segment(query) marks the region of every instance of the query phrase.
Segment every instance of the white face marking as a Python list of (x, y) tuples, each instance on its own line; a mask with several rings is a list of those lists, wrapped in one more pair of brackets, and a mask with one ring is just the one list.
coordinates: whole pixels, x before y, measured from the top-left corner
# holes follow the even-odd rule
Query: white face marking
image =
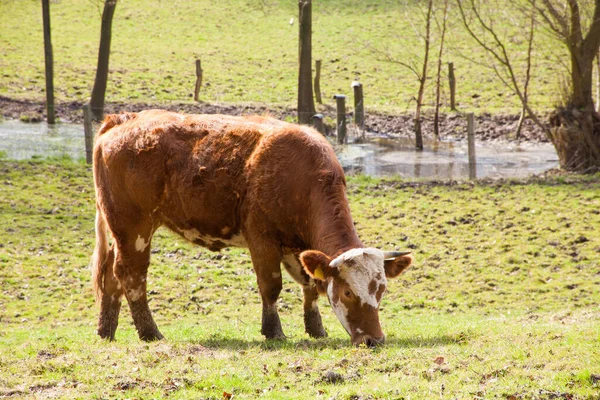
[(348, 314), (348, 310), (346, 306), (339, 300), (338, 303), (334, 303), (331, 299), (333, 298), (333, 281), (331, 281), (327, 288), (327, 292), (330, 303), (334, 312), (338, 318), (341, 323), (349, 334), (351, 335), (350, 327), (347, 316)]
[(138, 235), (138, 236), (135, 243), (135, 247), (138, 252), (144, 252), (148, 246), (149, 244), (149, 240), (147, 243), (145, 239), (140, 236), (142, 235)]
[[(329, 264), (332, 266), (337, 266), (340, 272), (340, 277), (345, 280), (353, 292), (361, 300), (361, 305), (366, 303), (377, 309), (379, 305), (376, 294), (381, 285), (387, 286), (384, 267), (383, 252), (377, 249), (371, 248), (360, 248), (358, 249), (352, 249), (340, 255)], [(369, 291), (369, 285), (371, 281), (375, 281), (377, 290), (372, 295)], [(350, 260), (352, 265), (348, 265)]]
[(141, 286), (136, 289), (131, 289), (127, 291), (128, 295), (130, 300), (135, 302), (136, 301), (140, 298), (142, 297), (143, 293), (142, 287)]
[(273, 272), (272, 275), (273, 278), (276, 279), (281, 277), (281, 273), (277, 272)]

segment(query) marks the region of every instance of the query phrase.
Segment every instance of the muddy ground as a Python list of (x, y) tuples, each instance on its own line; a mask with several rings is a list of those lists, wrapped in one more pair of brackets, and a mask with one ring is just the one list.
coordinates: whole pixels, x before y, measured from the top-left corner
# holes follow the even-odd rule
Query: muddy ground
[[(122, 111), (140, 111), (145, 109), (158, 108), (188, 113), (209, 114), (218, 113), (232, 115), (261, 114), (268, 113), (280, 119), (294, 120), (297, 112), (292, 108), (275, 107), (252, 105), (235, 105), (200, 103), (106, 103), (104, 113), (118, 113)], [(396, 137), (413, 137), (414, 122), (412, 114), (388, 114), (371, 112), (367, 110), (365, 123), (367, 132), (374, 134)], [(515, 140), (515, 133), (519, 117), (518, 115), (493, 115), (485, 113), (475, 117), (476, 137), (481, 140)], [(38, 122), (45, 120), (45, 103), (41, 101), (17, 100), (0, 96), (0, 109), (3, 117), (7, 119), (20, 119), (25, 121)], [(441, 114), (440, 123), (440, 134), (442, 138), (451, 138), (460, 139), (466, 137), (466, 117), (459, 113)], [(75, 101), (58, 103), (55, 110), (60, 121), (81, 123), (83, 119), (82, 109), (83, 103)], [(521, 140), (532, 142), (547, 142), (548, 140), (542, 130), (527, 118), (521, 133)], [(336, 117), (335, 108), (328, 106), (319, 106), (319, 111), (326, 117), (328, 135), (335, 133), (332, 124)], [(426, 113), (422, 125), (425, 139), (433, 137), (433, 113)], [(348, 121), (352, 121), (352, 113), (348, 113)]]

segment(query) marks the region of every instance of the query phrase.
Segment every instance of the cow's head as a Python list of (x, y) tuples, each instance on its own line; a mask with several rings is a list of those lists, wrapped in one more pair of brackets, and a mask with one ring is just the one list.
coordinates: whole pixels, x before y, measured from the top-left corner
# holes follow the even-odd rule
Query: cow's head
[(337, 317), (351, 337), (351, 341), (355, 345), (365, 344), (370, 347), (383, 343), (385, 338), (380, 325), (378, 313), (379, 305), (387, 286), (387, 278), (395, 278), (412, 264), (412, 257), (409, 252), (385, 252), (372, 248), (357, 248), (345, 252), (334, 259), (319, 251), (310, 250), (301, 253), (300, 258), (302, 264), (307, 273), (316, 281), (319, 292), (327, 294), (331, 305)]

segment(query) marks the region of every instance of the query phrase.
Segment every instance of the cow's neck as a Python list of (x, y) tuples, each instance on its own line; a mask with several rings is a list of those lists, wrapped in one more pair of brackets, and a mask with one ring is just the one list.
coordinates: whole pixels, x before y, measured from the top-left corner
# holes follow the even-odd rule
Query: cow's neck
[(332, 257), (336, 257), (346, 251), (353, 248), (363, 248), (364, 246), (360, 240), (355, 229), (349, 209), (347, 205), (339, 205), (333, 209), (326, 208), (317, 213), (318, 216), (312, 225), (311, 239), (311, 249), (319, 250)]

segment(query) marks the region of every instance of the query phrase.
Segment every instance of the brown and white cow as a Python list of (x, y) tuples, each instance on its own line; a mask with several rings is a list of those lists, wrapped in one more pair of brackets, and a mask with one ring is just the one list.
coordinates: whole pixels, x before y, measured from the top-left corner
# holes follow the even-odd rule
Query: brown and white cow
[(329, 143), (313, 129), (263, 117), (239, 117), (219, 115), (185, 115), (159, 110), (107, 116), (96, 137), (93, 166), (96, 195), (96, 246), (92, 262), (94, 288), (101, 307), (97, 334), (104, 338), (114, 339), (122, 297), (126, 296), (140, 339), (155, 340), (162, 338), (148, 307), (146, 281), (152, 237), (157, 228), (164, 225), (192, 242), (216, 251), (229, 246), (248, 247), (262, 298), (262, 334), (268, 338), (284, 338), (276, 305), (282, 286), (281, 264), (303, 288), (305, 330), (312, 337), (326, 336), (317, 304), (318, 294), (326, 294), (335, 313), (355, 344), (375, 345), (383, 342), (385, 337), (380, 327), (378, 308), (389, 278), (396, 277), (411, 264), (412, 258), (408, 253), (387, 252), (365, 247), (358, 237), (350, 214), (343, 171)]

